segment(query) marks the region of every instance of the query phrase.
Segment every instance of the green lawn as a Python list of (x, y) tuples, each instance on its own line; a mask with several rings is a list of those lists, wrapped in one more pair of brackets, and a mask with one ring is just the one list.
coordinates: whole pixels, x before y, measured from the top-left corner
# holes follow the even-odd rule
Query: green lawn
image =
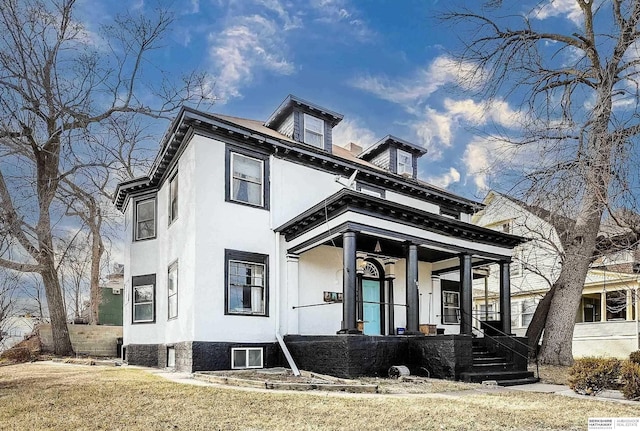
[(586, 429), (587, 417), (637, 417), (639, 407), (584, 399), (577, 399), (551, 395), (514, 392), (487, 394), (480, 393), (461, 397), (436, 395), (404, 396), (374, 395), (337, 395), (294, 393), (267, 393), (223, 388), (186, 385), (168, 381), (140, 369), (97, 367), (40, 363), (0, 366), (0, 430), (7, 430), (248, 430), (324, 430), (328, 429), (367, 430), (417, 429), (422, 430), (481, 430), (512, 429), (517, 430)]

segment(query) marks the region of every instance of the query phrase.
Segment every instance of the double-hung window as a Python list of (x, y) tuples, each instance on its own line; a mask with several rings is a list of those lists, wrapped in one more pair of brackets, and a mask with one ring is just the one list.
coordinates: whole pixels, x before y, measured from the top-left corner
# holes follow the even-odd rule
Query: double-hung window
[(135, 201), (135, 209), (134, 238), (136, 241), (155, 238), (156, 234), (156, 201), (154, 197), (149, 199)]
[(178, 262), (174, 262), (173, 264), (169, 266), (168, 273), (167, 289), (168, 295), (168, 319), (172, 319), (178, 317)]
[(177, 219), (178, 215), (178, 176), (176, 172), (173, 176), (169, 182), (169, 209), (168, 219), (170, 224)]
[(148, 323), (155, 322), (155, 274), (150, 275), (138, 276), (132, 277), (132, 315), (132, 323)]
[(412, 154), (405, 151), (397, 150), (397, 173), (403, 175), (401, 174), (406, 174), (413, 175)]
[(442, 293), (442, 324), (456, 324), (460, 323), (460, 297), (459, 292), (443, 290)]
[(230, 195), (231, 200), (251, 205), (262, 207), (264, 206), (264, 161), (259, 159), (232, 152), (231, 155), (231, 167), (230, 171), (231, 179), (231, 191)]
[(255, 315), (266, 316), (268, 307), (268, 256), (258, 254), (226, 250), (226, 314), (232, 314)]
[(307, 114), (304, 114), (303, 120), (304, 124), (304, 143), (323, 149), (324, 147), (324, 122), (323, 120)]

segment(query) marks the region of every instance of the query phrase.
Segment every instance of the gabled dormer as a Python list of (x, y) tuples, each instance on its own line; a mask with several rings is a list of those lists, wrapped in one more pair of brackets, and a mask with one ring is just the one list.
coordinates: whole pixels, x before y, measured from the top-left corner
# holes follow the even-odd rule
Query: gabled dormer
[(343, 119), (343, 115), (337, 113), (306, 101), (290, 94), (274, 112), (265, 123), (264, 125), (296, 141), (330, 152), (332, 151), (332, 129)]
[(393, 173), (415, 179), (417, 176), (417, 162), (418, 158), (426, 154), (427, 150), (414, 144), (391, 135), (388, 135), (357, 156), (361, 159), (376, 165)]

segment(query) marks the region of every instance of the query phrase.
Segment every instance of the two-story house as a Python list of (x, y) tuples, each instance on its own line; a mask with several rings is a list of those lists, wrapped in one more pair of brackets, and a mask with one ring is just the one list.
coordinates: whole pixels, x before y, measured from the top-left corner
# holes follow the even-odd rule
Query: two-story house
[[(481, 205), (417, 179), (417, 162), (426, 152), (422, 147), (389, 135), (365, 149), (350, 143), (347, 148), (335, 145), (332, 131), (343, 115), (290, 95), (265, 122), (183, 109), (167, 131), (148, 176), (119, 184), (115, 204), (124, 213), (127, 230), (125, 253), (124, 350), (129, 363), (194, 371), (287, 365), (343, 376), (386, 374), (389, 366), (400, 363), (427, 369), (434, 375), (458, 378), (472, 366), (472, 281), (475, 267), (492, 261), (502, 268), (503, 330), (510, 334), (509, 272), (512, 249), (522, 241), (520, 237), (470, 224), (471, 214)], [(420, 331), (420, 324), (438, 325), (440, 336), (424, 336)]]
[[(636, 309), (639, 281), (639, 272), (637, 246), (614, 240), (625, 235), (624, 229), (603, 223), (600, 234), (601, 243), (611, 243), (603, 255), (594, 260), (585, 282), (582, 299), (576, 315), (573, 343), (573, 356), (608, 356), (627, 357), (630, 352), (640, 349), (640, 340)], [(492, 191), (484, 200), (485, 207), (473, 216), (474, 223), (487, 228), (524, 237), (530, 240), (515, 247), (510, 271), (511, 281), (511, 328), (516, 335), (524, 336), (538, 303), (558, 277), (561, 267), (562, 244), (555, 229), (547, 220), (552, 214), (541, 208), (531, 206), (511, 197)], [(499, 278), (494, 269), (489, 268), (488, 276), (474, 280), (474, 314), (484, 320), (499, 315)]]

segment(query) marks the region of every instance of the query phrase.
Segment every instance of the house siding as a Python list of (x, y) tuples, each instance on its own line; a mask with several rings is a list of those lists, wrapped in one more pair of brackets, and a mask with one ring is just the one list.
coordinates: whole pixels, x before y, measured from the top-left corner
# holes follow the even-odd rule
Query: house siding
[(294, 118), (295, 114), (293, 111), (283, 122), (278, 128), (277, 131), (282, 134), (288, 137), (293, 139), (294, 135)]
[(386, 150), (381, 153), (373, 158), (370, 162), (375, 165), (387, 170), (391, 170), (391, 152), (390, 150)]

